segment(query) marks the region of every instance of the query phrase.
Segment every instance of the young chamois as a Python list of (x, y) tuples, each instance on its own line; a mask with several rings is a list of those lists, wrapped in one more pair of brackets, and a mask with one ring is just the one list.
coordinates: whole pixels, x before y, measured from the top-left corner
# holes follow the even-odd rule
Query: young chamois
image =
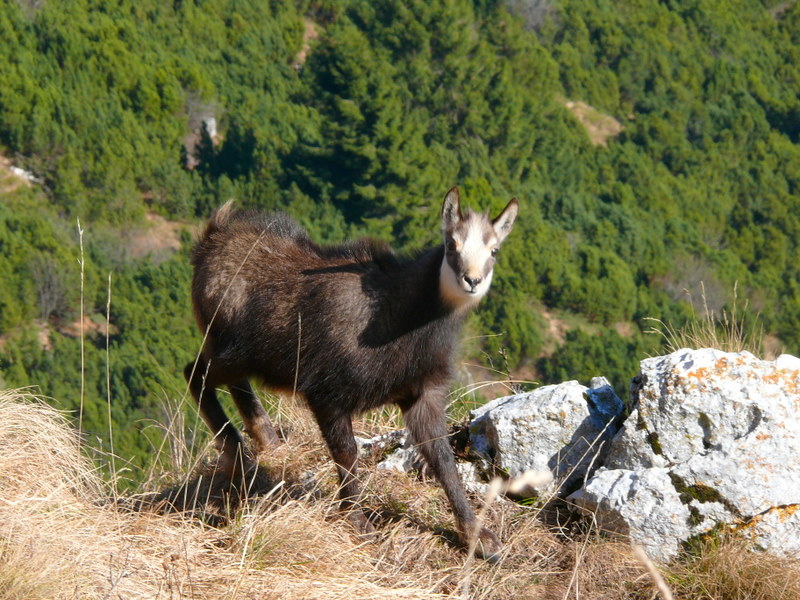
[[(461, 209), (457, 187), (446, 194), (441, 213), (444, 243), (410, 259), (397, 257), (386, 244), (368, 239), (327, 247), (319, 246), (287, 215), (235, 212), (227, 202), (212, 217), (190, 257), (194, 270), (192, 297), (196, 321), (206, 337), (200, 358), (185, 367), (185, 375), (202, 415), (215, 436), (222, 466), (232, 470), (242, 453), (242, 437), (228, 419), (217, 398), (215, 387), (227, 385), (258, 452), (279, 441), (269, 418), (247, 380), (257, 377), (273, 389), (302, 394), (313, 413), (339, 472), (341, 506), (360, 530), (371, 531), (370, 523), (358, 507), (359, 487), (356, 479), (357, 451), (350, 416), (391, 402), (400, 406), (410, 435), (444, 489), (452, 507), (462, 541), (466, 544), (476, 530), (476, 519), (465, 494), (447, 438), (444, 403), (451, 383), (453, 353), (464, 318), (485, 294), (490, 286), (497, 249), (512, 229), (519, 207), (514, 198), (496, 218)], [(501, 545), (495, 535), (483, 527), (478, 533), (477, 552), (487, 558), (496, 557)]]

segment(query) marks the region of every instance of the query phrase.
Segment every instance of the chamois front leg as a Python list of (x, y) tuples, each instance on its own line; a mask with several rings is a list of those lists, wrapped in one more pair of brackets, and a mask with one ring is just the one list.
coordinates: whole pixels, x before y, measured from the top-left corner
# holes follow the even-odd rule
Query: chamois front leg
[(347, 414), (327, 414), (319, 410), (314, 410), (314, 414), (326, 443), (336, 466), (340, 482), (339, 495), (341, 509), (359, 533), (367, 534), (373, 532), (374, 528), (361, 510), (359, 501), (361, 493), (360, 486), (356, 477), (357, 472), (358, 450), (353, 433), (351, 416)]
[[(445, 412), (443, 400), (447, 390), (440, 387), (426, 389), (413, 404), (403, 407), (405, 423), (414, 443), (421, 452), (427, 463), (443, 487), (452, 508), (462, 542), (467, 546), (476, 532), (477, 520), (466, 496), (462, 482), (457, 470), (454, 455), (447, 439)], [(488, 560), (493, 561), (498, 559), (502, 544), (493, 532), (481, 526), (477, 532), (476, 554)]]

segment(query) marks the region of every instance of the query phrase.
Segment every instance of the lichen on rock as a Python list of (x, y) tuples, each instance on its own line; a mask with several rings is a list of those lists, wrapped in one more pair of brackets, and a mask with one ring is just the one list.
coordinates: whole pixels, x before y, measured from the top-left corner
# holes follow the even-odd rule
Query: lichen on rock
[(800, 504), (800, 360), (785, 354), (774, 361), (760, 360), (748, 352), (728, 353), (713, 349), (681, 350), (668, 355), (644, 360), (633, 390), (633, 411), (612, 442), (605, 465), (584, 488), (569, 497), (580, 511), (591, 512), (602, 527), (626, 533), (634, 540), (645, 537), (651, 541), (644, 545), (652, 557), (664, 561), (676, 555), (682, 541), (724, 525), (749, 534), (758, 547), (786, 556), (800, 557), (800, 518), (793, 511), (787, 518), (779, 519), (780, 511)]

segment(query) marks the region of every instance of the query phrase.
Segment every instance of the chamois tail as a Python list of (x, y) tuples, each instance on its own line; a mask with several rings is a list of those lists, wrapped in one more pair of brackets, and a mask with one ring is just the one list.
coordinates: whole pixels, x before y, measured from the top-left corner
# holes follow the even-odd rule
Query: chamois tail
[(230, 218), (234, 212), (234, 199), (229, 199), (215, 211), (208, 221), (205, 229), (200, 239), (204, 239), (216, 231), (224, 227), (229, 222)]

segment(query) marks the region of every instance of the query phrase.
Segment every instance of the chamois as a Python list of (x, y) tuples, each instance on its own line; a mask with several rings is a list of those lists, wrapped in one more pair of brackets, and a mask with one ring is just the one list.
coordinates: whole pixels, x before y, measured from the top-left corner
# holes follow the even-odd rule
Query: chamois
[[(461, 541), (467, 543), (476, 530), (476, 518), (468, 502), (447, 439), (444, 404), (451, 380), (452, 358), (463, 319), (489, 289), (498, 248), (510, 232), (519, 210), (514, 198), (496, 218), (462, 209), (457, 187), (445, 194), (441, 214), (444, 243), (410, 258), (398, 257), (386, 244), (369, 239), (324, 247), (313, 242), (304, 230), (287, 215), (232, 210), (230, 201), (215, 212), (192, 252), (192, 300), (198, 327), (206, 335), (201, 355), (183, 371), (202, 416), (214, 434), (222, 467), (233, 471), (237, 458), (244, 456), (241, 435), (230, 422), (218, 400), (215, 387), (227, 385), (257, 451), (265, 451), (278, 441), (273, 425), (247, 380), (255, 376), (273, 389), (302, 395), (313, 413), (337, 468), (340, 481), (340, 505), (363, 533), (373, 528), (358, 506), (360, 490), (356, 479), (357, 451), (350, 416), (391, 402), (400, 406), (409, 433), (445, 491), (455, 516)], [(477, 553), (495, 559), (501, 544), (493, 533), (483, 527), (478, 533)]]

